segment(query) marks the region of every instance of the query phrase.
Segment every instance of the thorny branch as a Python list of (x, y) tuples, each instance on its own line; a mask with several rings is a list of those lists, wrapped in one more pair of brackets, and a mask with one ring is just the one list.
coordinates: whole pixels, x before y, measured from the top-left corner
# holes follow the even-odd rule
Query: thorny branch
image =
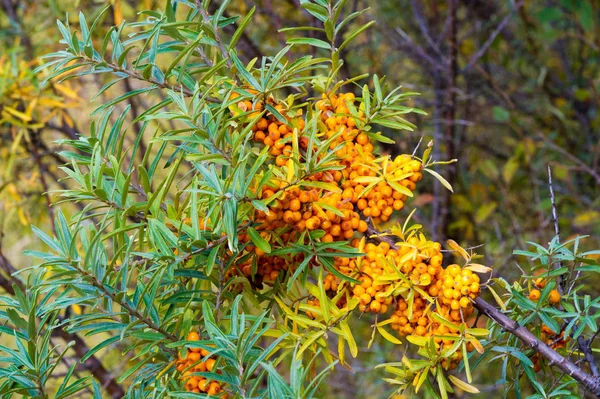
[[(596, 377), (597, 367), (595, 371), (590, 364), (593, 375), (588, 374), (581, 368), (566, 358), (536, 337), (528, 330), (516, 321), (510, 318), (479, 296), (474, 302), (474, 306), (480, 313), (485, 315), (520, 340), (526, 345), (547, 359), (550, 366), (554, 365), (579, 382), (584, 386), (586, 390), (600, 398), (600, 379)], [(368, 224), (367, 236), (372, 240), (385, 242), (389, 244), (391, 249), (398, 249), (396, 246), (397, 239), (389, 235), (382, 235), (375, 229), (371, 223)], [(586, 360), (588, 356), (586, 353)]]

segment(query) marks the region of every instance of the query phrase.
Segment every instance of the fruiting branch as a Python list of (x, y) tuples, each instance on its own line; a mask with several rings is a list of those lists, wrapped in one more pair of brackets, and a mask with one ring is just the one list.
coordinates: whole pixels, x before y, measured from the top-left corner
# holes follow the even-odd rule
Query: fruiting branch
[(587, 373), (575, 364), (551, 348), (534, 336), (531, 332), (514, 320), (511, 319), (489, 303), (479, 297), (475, 301), (475, 308), (497, 323), (504, 329), (518, 338), (525, 344), (549, 360), (549, 365), (555, 365), (583, 385), (585, 389), (597, 397), (600, 397), (600, 381)]
[[(555, 365), (567, 374), (578, 381), (584, 386), (586, 390), (600, 398), (600, 379), (596, 378), (598, 371), (597, 365), (595, 364), (591, 350), (584, 350), (590, 346), (588, 340), (583, 346), (578, 338), (580, 348), (584, 354), (586, 360), (590, 365), (593, 376), (588, 373), (537, 338), (528, 330), (516, 321), (511, 319), (481, 297), (477, 297), (474, 301), (474, 307), (480, 312), (498, 324), (505, 330), (509, 332), (518, 338), (525, 344), (532, 349), (543, 356), (549, 361), (549, 365)], [(370, 239), (385, 242), (389, 244), (391, 248), (398, 249), (395, 245), (396, 241), (391, 236), (381, 235), (370, 222), (367, 234)]]

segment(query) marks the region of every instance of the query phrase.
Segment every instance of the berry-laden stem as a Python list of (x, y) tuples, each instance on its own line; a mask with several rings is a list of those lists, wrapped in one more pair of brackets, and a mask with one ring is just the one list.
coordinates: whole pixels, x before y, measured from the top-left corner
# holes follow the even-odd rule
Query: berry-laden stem
[(600, 398), (600, 381), (594, 378), (572, 362), (551, 348), (534, 336), (531, 332), (514, 320), (511, 319), (485, 300), (479, 297), (474, 300), (474, 305), (476, 309), (498, 324), (503, 328), (518, 338), (524, 343), (549, 360), (551, 365), (555, 365), (567, 374), (582, 384), (586, 390), (593, 394), (595, 397)]
[[(600, 398), (600, 380), (591, 375), (550, 347), (536, 337), (528, 330), (517, 322), (504, 314), (495, 307), (478, 296), (474, 301), (474, 306), (480, 313), (485, 315), (498, 324), (504, 329), (518, 338), (525, 344), (547, 359), (550, 365), (555, 365), (567, 374), (582, 384), (586, 390), (594, 395), (595, 397)], [(393, 236), (380, 235), (369, 220), (369, 227), (366, 233), (369, 239), (386, 242), (389, 244), (392, 249), (397, 249)]]

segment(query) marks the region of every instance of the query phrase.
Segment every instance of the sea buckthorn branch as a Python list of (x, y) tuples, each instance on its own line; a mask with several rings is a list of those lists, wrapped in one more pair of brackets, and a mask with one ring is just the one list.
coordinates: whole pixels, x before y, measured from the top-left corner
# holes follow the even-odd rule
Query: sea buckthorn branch
[[(525, 344), (536, 352), (548, 359), (550, 366), (555, 365), (567, 374), (582, 384), (586, 390), (600, 398), (600, 379), (596, 377), (598, 370), (593, 358), (591, 350), (582, 350), (587, 362), (591, 361), (590, 366), (593, 375), (588, 374), (581, 368), (543, 342), (535, 336), (527, 329), (507, 316), (492, 305), (480, 297), (474, 299), (474, 308), (502, 327), (502, 328), (515, 336)], [(380, 234), (369, 222), (368, 238), (372, 240), (388, 243), (391, 248), (397, 249), (395, 240), (390, 235)], [(580, 337), (585, 343), (584, 347), (589, 347), (591, 341), (586, 341), (581, 335)]]
[[(106, 287), (106, 285), (99, 281), (96, 276), (90, 273), (78, 266), (73, 267), (83, 276), (89, 278), (92, 285), (113, 301), (117, 303), (131, 315), (143, 323), (151, 329), (161, 334), (169, 340), (174, 342), (180, 340), (177, 336), (167, 331), (162, 327), (158, 325), (135, 309), (127, 302), (118, 298), (116, 294)], [(170, 352), (174, 355), (177, 354), (175, 350), (168, 348), (159, 343), (158, 345), (166, 351)]]
[(582, 384), (585, 389), (596, 397), (600, 397), (600, 380), (587, 373), (574, 363), (569, 360), (537, 338), (527, 329), (514, 320), (511, 319), (489, 303), (479, 297), (475, 299), (474, 305), (476, 309), (498, 324), (505, 330), (509, 332), (518, 338), (526, 345), (549, 360), (549, 365), (555, 365), (567, 374)]
[[(233, 65), (231, 58), (228, 52), (225, 48), (219, 35), (216, 27), (214, 31), (215, 40), (222, 57), (226, 62), (228, 68), (231, 69)], [(210, 25), (211, 23), (210, 15), (208, 13), (204, 8), (200, 0), (196, 0), (195, 3), (199, 12), (200, 13), (205, 24)], [(214, 25), (217, 26), (216, 22)]]
[[(167, 89), (178, 93), (182, 93), (187, 96), (190, 97), (195, 95), (195, 92), (182, 85), (176, 85), (178, 86), (171, 85), (165, 82), (161, 82), (152, 77), (147, 78), (138, 72), (125, 68), (123, 68), (113, 63), (108, 62), (105, 60), (98, 60), (88, 57), (82, 53), (76, 55), (77, 58), (84, 61), (88, 64), (94, 66), (104, 66), (111, 69), (115, 72), (125, 74), (134, 79), (152, 84), (160, 88)], [(205, 97), (206, 101), (211, 102), (219, 102), (218, 99), (210, 97)], [(84, 66), (85, 64), (80, 65)]]
[[(98, 379), (110, 395), (114, 398), (122, 398), (125, 394), (124, 390), (116, 380), (113, 374), (109, 372), (95, 354), (87, 357), (86, 361), (82, 363), (82, 366)], [(5, 278), (0, 272), (0, 285), (8, 294), (15, 295), (14, 285), (18, 287), (22, 290), (26, 289), (23, 283), (13, 275), (17, 270), (0, 250), (0, 268), (7, 272), (8, 278)], [(88, 353), (90, 349), (85, 341), (76, 333), (71, 333), (61, 328), (56, 328), (52, 330), (52, 335), (60, 338), (65, 342), (69, 342), (74, 341), (73, 349), (78, 358), (83, 358)]]
[[(584, 358), (590, 369), (592, 375), (599, 384), (600, 382), (600, 373), (592, 352), (591, 345), (595, 336), (588, 340), (587, 341), (582, 333), (577, 339), (577, 344), (580, 351), (584, 354)], [(548, 184), (552, 210), (552, 217), (555, 231), (555, 235), (559, 244), (560, 231), (553, 186), (552, 181), (552, 174), (550, 164), (547, 168), (548, 174)], [(568, 283), (567, 279), (560, 275), (556, 277), (558, 281), (557, 288), (561, 296), (562, 296)], [(554, 262), (555, 269), (562, 267), (562, 262)], [(567, 319), (564, 323), (569, 323), (572, 319)], [(569, 288), (566, 295), (570, 295), (570, 289)]]

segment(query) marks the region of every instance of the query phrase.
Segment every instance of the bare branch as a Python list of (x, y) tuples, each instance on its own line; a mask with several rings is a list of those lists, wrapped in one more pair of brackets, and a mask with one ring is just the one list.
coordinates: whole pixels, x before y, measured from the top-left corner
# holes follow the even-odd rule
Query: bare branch
[(467, 71), (485, 54), (496, 38), (501, 32), (522, 5), (522, 1), (518, 3), (516, 3), (511, 12), (504, 17), (504, 18), (492, 33), (483, 45), (471, 58), (468, 63), (463, 70), (463, 73)]

